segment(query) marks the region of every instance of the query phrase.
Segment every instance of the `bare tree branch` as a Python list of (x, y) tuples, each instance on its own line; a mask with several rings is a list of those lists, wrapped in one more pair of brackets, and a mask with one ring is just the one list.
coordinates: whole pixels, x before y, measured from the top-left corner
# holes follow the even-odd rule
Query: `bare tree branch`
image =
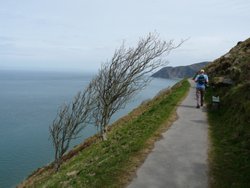
[(61, 106), (57, 116), (50, 127), (50, 133), (55, 151), (55, 170), (58, 171), (62, 161), (62, 157), (68, 149), (70, 144), (71, 140), (77, 138), (79, 134), (86, 125), (93, 123), (97, 126), (104, 141), (107, 139), (107, 127), (113, 114), (117, 112), (119, 109), (124, 108), (126, 104), (135, 94), (146, 86), (149, 82), (150, 78), (148, 74), (167, 63), (160, 58), (163, 54), (168, 55), (173, 50), (179, 47), (184, 41), (181, 41), (178, 45), (174, 45), (172, 40), (168, 42), (159, 40), (159, 36), (156, 34), (150, 34), (145, 38), (141, 38), (135, 47), (126, 48), (124, 43), (115, 52), (111, 60), (102, 66), (97, 75), (83, 92), (79, 92), (75, 97), (72, 103)]
[(128, 101), (139, 91), (145, 87), (149, 82), (150, 78), (146, 75), (150, 73), (154, 70), (164, 65), (167, 63), (159, 58), (164, 54), (168, 55), (171, 51), (179, 47), (184, 41), (181, 41), (178, 45), (174, 45), (172, 40), (168, 42), (159, 40), (157, 34), (150, 34), (144, 39), (140, 39), (135, 48), (125, 48), (125, 44), (123, 43), (120, 48), (116, 50), (110, 62), (103, 65), (96, 78), (92, 82), (94, 86), (96, 92), (95, 100), (96, 98), (94, 114), (95, 123), (99, 128), (104, 140), (106, 139), (106, 128), (113, 114), (125, 106)]
[(92, 109), (93, 102), (92, 98), (93, 90), (93, 86), (90, 84), (83, 92), (79, 92), (75, 97), (72, 103), (63, 105), (59, 110), (57, 117), (54, 120), (52, 124), (49, 129), (55, 151), (55, 156), (54, 167), (57, 172), (62, 162), (62, 157), (68, 149), (70, 145), (71, 140), (76, 139), (78, 135), (82, 130), (88, 124), (90, 120), (90, 116)]

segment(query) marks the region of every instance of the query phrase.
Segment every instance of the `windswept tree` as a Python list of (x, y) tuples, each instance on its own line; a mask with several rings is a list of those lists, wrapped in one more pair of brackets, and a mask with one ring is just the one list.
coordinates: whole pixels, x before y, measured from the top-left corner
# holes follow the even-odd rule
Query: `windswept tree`
[(90, 83), (88, 87), (84, 91), (77, 94), (72, 103), (62, 106), (59, 111), (57, 116), (50, 127), (50, 133), (55, 151), (55, 157), (54, 166), (56, 171), (58, 171), (62, 161), (63, 156), (69, 148), (71, 140), (77, 138), (84, 127), (93, 122), (98, 128), (103, 140), (107, 140), (107, 127), (113, 114), (122, 108), (124, 108), (126, 104), (136, 93), (142, 89), (149, 83), (150, 77), (148, 74), (154, 70), (166, 64), (167, 63), (159, 58), (164, 54), (167, 55), (174, 49), (180, 46), (183, 42), (183, 41), (176, 45), (173, 44), (173, 40), (168, 42), (159, 40), (157, 35), (150, 34), (145, 38), (140, 39), (136, 47), (134, 48), (126, 48), (124, 44), (117, 50), (115, 52), (111, 60), (102, 66), (97, 75)]
[(150, 34), (145, 38), (140, 39), (136, 47), (132, 48), (126, 48), (124, 44), (117, 50), (115, 52), (111, 60), (103, 65), (95, 79), (92, 82), (95, 92), (95, 106), (93, 114), (94, 121), (96, 125), (99, 129), (103, 140), (107, 140), (107, 127), (113, 114), (125, 106), (128, 101), (140, 90), (142, 89), (149, 83), (150, 77), (148, 74), (154, 70), (166, 64), (166, 62), (159, 58), (163, 55), (167, 55), (174, 49), (180, 46), (184, 41), (175, 46), (172, 40), (168, 42), (160, 40), (157, 34)]
[(55, 171), (58, 171), (62, 162), (62, 158), (68, 149), (70, 145), (71, 140), (76, 139), (83, 128), (88, 124), (90, 120), (90, 116), (92, 109), (93, 102), (92, 97), (94, 91), (91, 83), (83, 92), (79, 92), (75, 97), (72, 103), (63, 105), (59, 110), (57, 115), (49, 129), (51, 138), (53, 143), (54, 151), (54, 167)]

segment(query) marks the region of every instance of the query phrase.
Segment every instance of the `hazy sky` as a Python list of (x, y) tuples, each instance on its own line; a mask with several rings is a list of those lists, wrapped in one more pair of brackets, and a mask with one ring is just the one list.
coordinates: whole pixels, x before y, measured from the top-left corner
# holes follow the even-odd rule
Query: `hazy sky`
[(97, 70), (101, 64), (111, 58), (114, 50), (120, 46), (124, 39), (128, 45), (133, 44), (141, 37), (145, 36), (150, 32), (155, 32), (159, 33), (161, 38), (166, 40), (174, 39), (177, 43), (182, 39), (191, 38), (178, 49), (174, 51), (167, 57), (170, 66), (186, 65), (208, 60), (213, 60), (224, 54), (235, 45), (239, 41), (244, 40), (250, 37), (250, 0), (244, 0), (127, 0), (39, 0), (0, 0), (0, 69), (21, 69), (80, 70), (80, 71)]

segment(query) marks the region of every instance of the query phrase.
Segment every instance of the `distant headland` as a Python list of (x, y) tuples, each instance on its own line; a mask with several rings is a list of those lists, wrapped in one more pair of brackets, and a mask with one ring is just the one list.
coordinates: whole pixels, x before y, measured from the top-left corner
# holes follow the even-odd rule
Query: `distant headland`
[(189, 65), (185, 66), (180, 66), (174, 67), (168, 66), (161, 69), (152, 75), (152, 77), (159, 78), (173, 79), (176, 78), (186, 78), (193, 77), (196, 72), (207, 65), (207, 64), (211, 62), (208, 61), (204, 61), (206, 62), (202, 62)]

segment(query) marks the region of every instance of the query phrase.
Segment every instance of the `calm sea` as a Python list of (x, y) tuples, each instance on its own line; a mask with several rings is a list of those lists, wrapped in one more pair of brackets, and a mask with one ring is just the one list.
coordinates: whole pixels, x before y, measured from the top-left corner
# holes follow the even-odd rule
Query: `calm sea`
[[(71, 101), (75, 94), (86, 86), (94, 75), (86, 73), (70, 73), (40, 72), (10, 71), (0, 71), (0, 188), (14, 187), (32, 172), (36, 169), (49, 163), (53, 160), (53, 150), (52, 145), (49, 139), (49, 127), (56, 115), (59, 106), (66, 102)], [(161, 90), (176, 83), (176, 80), (158, 79), (154, 78), (146, 89), (141, 92), (123, 109), (113, 116), (113, 121), (126, 114), (141, 103), (143, 101), (153, 97)], [(80, 143), (83, 140), (96, 132), (96, 127), (88, 127), (83, 131), (81, 139), (74, 141), (73, 145)]]

